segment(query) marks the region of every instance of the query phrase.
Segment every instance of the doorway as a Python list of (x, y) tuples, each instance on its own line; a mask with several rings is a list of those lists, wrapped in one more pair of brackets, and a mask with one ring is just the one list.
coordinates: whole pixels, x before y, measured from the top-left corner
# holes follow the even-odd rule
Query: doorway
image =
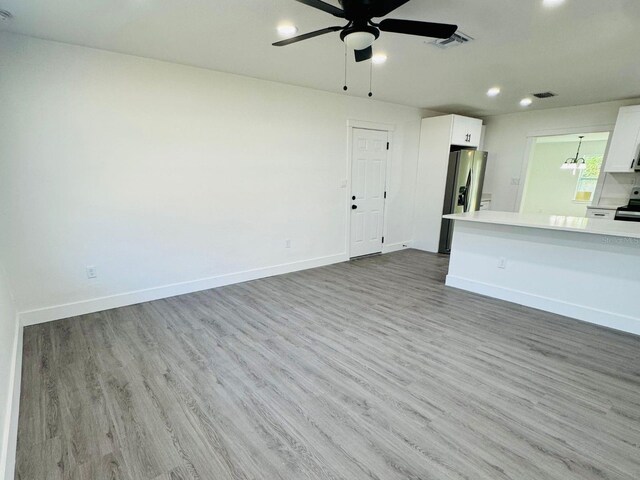
[(349, 206), (350, 210), (350, 257), (353, 258), (382, 252), (384, 241), (384, 214), (386, 194), (386, 184), (387, 162), (389, 143), (389, 133), (385, 131), (357, 128), (352, 128), (351, 167), (351, 193)]
[(597, 193), (601, 180), (603, 162), (609, 138), (610, 132), (596, 132), (536, 137), (532, 138), (532, 149), (528, 165), (520, 207), (520, 213), (536, 213), (567, 216), (584, 217), (588, 207), (597, 201)]

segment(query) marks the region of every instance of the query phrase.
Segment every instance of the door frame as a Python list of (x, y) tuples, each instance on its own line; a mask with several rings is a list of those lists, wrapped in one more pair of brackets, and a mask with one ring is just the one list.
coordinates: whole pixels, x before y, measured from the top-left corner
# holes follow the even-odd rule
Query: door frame
[[(388, 188), (391, 171), (391, 163), (390, 158), (394, 150), (393, 133), (397, 127), (393, 124), (377, 123), (373, 122), (350, 119), (347, 122), (347, 151), (345, 197), (346, 204), (345, 209), (346, 232), (345, 249), (348, 259), (351, 259), (351, 208), (352, 186), (352, 163), (354, 129), (359, 129), (372, 130), (386, 132), (389, 144), (389, 150), (387, 150), (387, 155), (385, 169), (385, 189), (388, 197), (384, 199), (383, 206), (383, 231), (382, 235), (386, 240), (387, 234), (387, 203), (390, 193)], [(386, 243), (382, 244), (382, 253), (385, 253)]]
[[(520, 172), (520, 179), (516, 198), (514, 211), (521, 212), (531, 161), (535, 152), (535, 142), (537, 138), (542, 137), (578, 134), (585, 133), (592, 133), (609, 132), (609, 136), (604, 155), (604, 162), (606, 162), (615, 125), (613, 124), (606, 124), (602, 125), (595, 125), (580, 127), (570, 127), (558, 129), (543, 130), (531, 132), (526, 136), (526, 146)], [(598, 181), (594, 195), (594, 201), (599, 201), (607, 172), (602, 171)]]

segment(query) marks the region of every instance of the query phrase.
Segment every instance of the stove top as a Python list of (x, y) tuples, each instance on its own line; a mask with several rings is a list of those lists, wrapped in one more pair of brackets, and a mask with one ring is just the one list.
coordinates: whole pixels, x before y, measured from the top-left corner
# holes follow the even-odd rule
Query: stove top
[(628, 221), (640, 221), (640, 204), (631, 204), (621, 207), (616, 210), (615, 220)]

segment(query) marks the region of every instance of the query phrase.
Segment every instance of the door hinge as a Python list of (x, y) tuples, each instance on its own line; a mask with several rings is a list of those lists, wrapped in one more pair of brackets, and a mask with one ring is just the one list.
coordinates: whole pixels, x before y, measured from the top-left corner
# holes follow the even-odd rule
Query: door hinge
[(384, 244), (385, 238), (383, 235), (382, 240), (383, 245)]
[(388, 151), (390, 147), (390, 143), (388, 141), (387, 144), (386, 148)]
[(388, 198), (387, 197), (387, 193), (385, 190), (384, 195), (384, 199)]

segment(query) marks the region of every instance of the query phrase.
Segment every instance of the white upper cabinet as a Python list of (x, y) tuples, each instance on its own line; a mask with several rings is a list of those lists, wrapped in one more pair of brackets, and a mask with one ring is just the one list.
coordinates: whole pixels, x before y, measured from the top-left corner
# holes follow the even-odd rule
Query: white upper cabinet
[(634, 165), (638, 164), (640, 153), (640, 106), (635, 106), (631, 107), (624, 107), (620, 109), (608, 153), (604, 169), (605, 172), (613, 173), (634, 171)]
[(464, 146), (475, 148), (479, 147), (482, 131), (482, 120), (457, 115), (453, 115), (453, 123), (451, 145)]

